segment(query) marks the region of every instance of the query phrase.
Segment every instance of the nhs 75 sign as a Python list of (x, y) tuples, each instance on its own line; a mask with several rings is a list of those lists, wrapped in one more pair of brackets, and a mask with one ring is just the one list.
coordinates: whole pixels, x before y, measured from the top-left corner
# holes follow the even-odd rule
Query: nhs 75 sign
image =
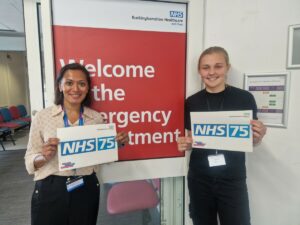
[(88, 125), (75, 127), (59, 128), (57, 130), (57, 136), (60, 140), (58, 148), (59, 170), (61, 171), (95, 165), (119, 160), (118, 159), (117, 146), (115, 139), (116, 133), (116, 129), (115, 124), (101, 124), (97, 125)]
[(230, 111), (226, 112), (191, 112), (191, 123), (193, 142), (193, 147), (195, 148), (216, 149), (220, 150), (237, 151), (249, 152), (253, 150), (252, 139), (252, 131), (251, 127), (250, 122), (252, 115), (251, 111), (236, 111)]

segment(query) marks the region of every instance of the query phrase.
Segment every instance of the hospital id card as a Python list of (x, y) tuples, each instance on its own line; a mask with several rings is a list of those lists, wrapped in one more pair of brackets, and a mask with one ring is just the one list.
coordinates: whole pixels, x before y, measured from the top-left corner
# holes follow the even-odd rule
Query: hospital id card
[(225, 158), (223, 154), (218, 154), (214, 155), (209, 155), (208, 157), (209, 165), (210, 167), (221, 166), (226, 165), (226, 163)]

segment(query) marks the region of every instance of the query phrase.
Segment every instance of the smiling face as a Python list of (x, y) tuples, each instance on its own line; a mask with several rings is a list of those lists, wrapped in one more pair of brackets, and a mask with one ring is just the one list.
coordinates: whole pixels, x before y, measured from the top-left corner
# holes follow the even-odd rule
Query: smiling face
[(211, 93), (217, 93), (222, 91), (225, 89), (226, 79), (227, 73), (230, 67), (225, 58), (225, 55), (221, 52), (212, 52), (214, 53), (204, 55), (200, 58), (199, 67), (199, 74), (201, 75), (202, 79), (205, 84), (206, 90)]
[(63, 101), (65, 106), (80, 106), (81, 104), (84, 100), (88, 93), (89, 89), (88, 82), (84, 73), (80, 70), (67, 70), (64, 74), (64, 75), (60, 83), (59, 88), (59, 89), (62, 93), (63, 91), (64, 99)]

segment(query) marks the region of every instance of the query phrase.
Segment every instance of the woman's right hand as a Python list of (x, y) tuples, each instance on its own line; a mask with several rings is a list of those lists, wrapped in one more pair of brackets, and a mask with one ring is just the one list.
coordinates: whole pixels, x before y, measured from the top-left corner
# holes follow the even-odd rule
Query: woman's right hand
[(178, 150), (182, 152), (185, 151), (190, 150), (192, 149), (192, 145), (193, 141), (192, 137), (186, 136), (188, 137), (179, 137), (177, 140)]
[(46, 159), (46, 161), (48, 161), (52, 159), (56, 154), (57, 153), (57, 149), (59, 141), (59, 139), (57, 138), (49, 138), (47, 142), (45, 142), (42, 148), (42, 154)]
[(41, 153), (35, 157), (34, 161), (34, 165), (35, 169), (38, 169), (42, 167), (49, 161), (54, 157), (57, 151), (57, 147), (59, 142), (59, 139), (57, 138), (50, 138), (43, 144)]

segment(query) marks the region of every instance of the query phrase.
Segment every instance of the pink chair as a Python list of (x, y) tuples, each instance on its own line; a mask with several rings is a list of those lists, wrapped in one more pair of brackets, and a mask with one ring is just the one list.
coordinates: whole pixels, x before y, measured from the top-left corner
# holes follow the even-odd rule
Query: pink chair
[(154, 184), (151, 180), (147, 181), (148, 180), (142, 180), (138, 181), (133, 181), (125, 182), (114, 184), (108, 192), (107, 199), (107, 210), (109, 214), (114, 215), (123, 213), (127, 213), (137, 211), (142, 211), (142, 225), (147, 225), (152, 219), (150, 213), (150, 209), (154, 209), (158, 204), (160, 200), (158, 196), (159, 192), (158, 188)]
[(112, 186), (108, 193), (107, 200), (107, 209), (108, 213), (113, 215), (116, 214), (131, 212), (139, 210), (143, 210), (156, 207), (159, 202), (159, 198), (157, 194), (156, 189), (153, 184), (145, 180), (141, 180), (137, 181), (133, 181), (118, 183)]
[(160, 180), (158, 177), (157, 179), (153, 179), (151, 180), (153, 185), (158, 193), (159, 193), (160, 189)]

